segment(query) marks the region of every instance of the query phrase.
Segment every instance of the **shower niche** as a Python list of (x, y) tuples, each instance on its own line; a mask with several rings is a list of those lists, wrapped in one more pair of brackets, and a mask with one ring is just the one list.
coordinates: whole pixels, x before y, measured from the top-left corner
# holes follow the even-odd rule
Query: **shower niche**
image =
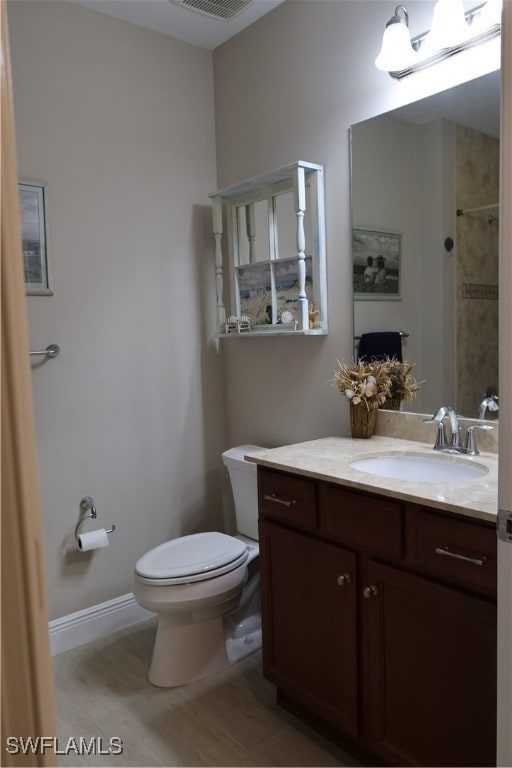
[(209, 196), (212, 200), (217, 304), (217, 331), (219, 336), (327, 335), (325, 227), (323, 166), (298, 160), (288, 165), (219, 190)]

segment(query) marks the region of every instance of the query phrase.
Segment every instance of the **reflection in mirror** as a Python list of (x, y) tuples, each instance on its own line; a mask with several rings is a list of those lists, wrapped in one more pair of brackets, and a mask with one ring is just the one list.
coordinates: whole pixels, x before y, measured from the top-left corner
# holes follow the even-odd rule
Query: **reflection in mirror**
[(265, 261), (269, 259), (269, 229), (267, 200), (263, 200), (236, 207), (237, 220), (237, 236), (238, 258), (240, 264), (248, 264), (257, 261)]
[(351, 127), (352, 217), (353, 229), (363, 231), (368, 247), (393, 241), (400, 237), (399, 290), (386, 292), (377, 286), (361, 288), (367, 254), (354, 251), (354, 336), (377, 331), (404, 331), (403, 358), (415, 364), (414, 376), (425, 383), (415, 399), (401, 406), (406, 410), (432, 414), (440, 405), (453, 405), (459, 414), (470, 417), (496, 418), (498, 368), (499, 104), (499, 71), (413, 104)]
[[(237, 233), (236, 242), (238, 253), (239, 264), (247, 264), (259, 261), (266, 261), (270, 258), (296, 258), (297, 248), (297, 219), (294, 208), (294, 198), (293, 191), (287, 191), (257, 201), (238, 206), (236, 210), (236, 229)], [(304, 213), (304, 230), (306, 246), (305, 253), (311, 257), (312, 251), (312, 233), (310, 195), (309, 184), (306, 188), (306, 209)], [(269, 216), (269, 206), (272, 210), (272, 216)], [(272, 221), (274, 225), (272, 230)]]
[[(240, 314), (250, 317), (253, 327), (272, 325), (284, 322), (294, 323), (298, 318), (297, 295), (297, 222), (293, 190), (288, 190), (236, 207), (236, 246), (238, 250), (238, 262), (237, 277), (240, 296)], [(305, 259), (306, 276), (305, 291), (311, 307), (314, 300), (312, 258), (312, 228), (310, 204), (310, 186), (306, 185), (306, 209), (304, 213)], [(280, 261), (272, 271), (270, 265), (270, 260)], [(275, 301), (271, 297), (273, 283), (275, 287)]]
[[(297, 250), (297, 231), (296, 218), (294, 210), (294, 199), (293, 191), (289, 191), (274, 197), (276, 232), (278, 247), (277, 251), (280, 258), (291, 257), (295, 255)], [(307, 227), (305, 222), (305, 231), (307, 231)]]
[[(218, 334), (223, 337), (243, 335), (322, 335), (328, 333), (326, 292), (324, 198), (323, 166), (305, 161), (296, 161), (290, 164), (211, 193), (215, 244), (215, 264)], [(228, 247), (226, 270), (222, 244), (225, 223)], [(229, 279), (224, 281), (225, 271)]]
[[(288, 258), (296, 256), (297, 248), (297, 221), (294, 208), (294, 200), (293, 191), (288, 191), (274, 196), (277, 247), (276, 252), (278, 258)], [(306, 209), (304, 213), (304, 232), (306, 245), (305, 252), (307, 256), (311, 256), (312, 252), (312, 229), (311, 218), (310, 187), (306, 184)]]

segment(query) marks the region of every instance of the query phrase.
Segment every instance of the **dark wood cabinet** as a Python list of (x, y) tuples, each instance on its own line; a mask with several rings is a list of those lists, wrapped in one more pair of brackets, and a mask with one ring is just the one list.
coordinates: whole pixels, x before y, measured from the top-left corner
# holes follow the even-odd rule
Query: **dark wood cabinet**
[(265, 560), (265, 585), (262, 609), (265, 624), (264, 661), (266, 676), (277, 686), (305, 704), (328, 722), (353, 735), (357, 735), (358, 725), (355, 586), (355, 555), (342, 548), (284, 528), (272, 522), (263, 522), (260, 527), (260, 556)]
[(496, 764), (496, 539), (492, 525), (316, 480), (260, 467), (258, 471), (260, 503), (260, 550), (264, 675), (276, 685), (280, 702), (373, 764), (405, 765), (482, 766)]
[(495, 661), (496, 657), (496, 606), (483, 599), (379, 563), (365, 562), (362, 566), (362, 583), (374, 587), (374, 594), (361, 602), (361, 634), (364, 639), (362, 671), (367, 711), (366, 736), (373, 748), (394, 765), (408, 764), (430, 766), (474, 766), (495, 765), (496, 709)]

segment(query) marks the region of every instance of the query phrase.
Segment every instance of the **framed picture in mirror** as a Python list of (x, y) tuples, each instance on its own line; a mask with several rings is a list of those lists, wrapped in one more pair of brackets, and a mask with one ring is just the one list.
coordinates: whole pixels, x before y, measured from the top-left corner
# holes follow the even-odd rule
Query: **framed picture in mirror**
[(53, 295), (51, 284), (51, 273), (48, 242), (48, 201), (47, 186), (44, 182), (30, 181), (23, 181), (18, 184), (19, 195), (21, 231), (26, 295)]
[(352, 236), (353, 282), (354, 299), (358, 300), (401, 299), (401, 250), (402, 234), (380, 230), (362, 229), (354, 228)]

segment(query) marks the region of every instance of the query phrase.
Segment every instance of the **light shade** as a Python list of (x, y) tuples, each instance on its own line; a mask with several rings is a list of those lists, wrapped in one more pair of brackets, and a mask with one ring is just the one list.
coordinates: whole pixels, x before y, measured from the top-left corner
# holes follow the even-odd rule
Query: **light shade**
[(487, 29), (493, 25), (501, 23), (502, 7), (502, 0), (488, 0), (482, 8), (478, 20), (478, 26), (483, 29)]
[(412, 47), (408, 23), (408, 16), (407, 11), (403, 5), (399, 5), (395, 10), (395, 15), (389, 20), (384, 31), (381, 50), (375, 61), (375, 66), (380, 69), (386, 71), (391, 71), (400, 70), (410, 66), (414, 61), (416, 53)]
[(462, 0), (437, 0), (434, 10), (432, 25), (430, 31), (425, 38), (423, 54), (429, 53), (458, 45), (467, 40), (470, 35), (470, 30), (466, 20)]

